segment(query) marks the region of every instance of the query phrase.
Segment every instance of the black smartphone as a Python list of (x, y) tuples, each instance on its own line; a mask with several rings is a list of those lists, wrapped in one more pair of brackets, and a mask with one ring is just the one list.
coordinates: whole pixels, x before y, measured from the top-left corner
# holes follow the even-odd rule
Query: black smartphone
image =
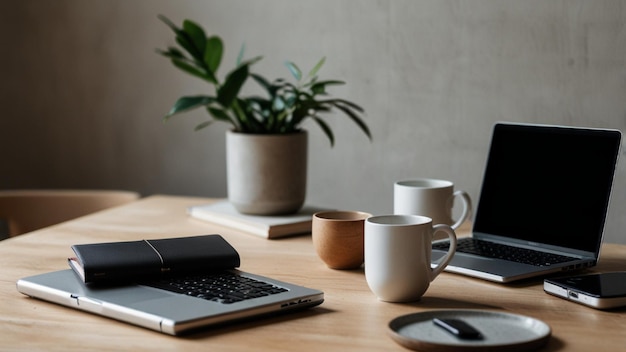
[(626, 272), (608, 272), (603, 273), (544, 279), (544, 291), (550, 294), (572, 301), (598, 309), (607, 309), (626, 306)]

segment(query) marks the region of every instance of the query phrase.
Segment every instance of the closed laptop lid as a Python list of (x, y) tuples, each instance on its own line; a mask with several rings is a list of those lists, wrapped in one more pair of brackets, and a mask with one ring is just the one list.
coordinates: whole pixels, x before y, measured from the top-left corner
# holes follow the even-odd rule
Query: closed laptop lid
[(621, 133), (616, 130), (579, 128), (555, 126), (499, 123), (495, 125), (473, 229), (474, 236), (495, 236), (525, 245), (559, 249), (569, 248), (575, 254), (597, 256), (601, 245), (606, 215), (608, 209), (612, 185), (621, 143)]

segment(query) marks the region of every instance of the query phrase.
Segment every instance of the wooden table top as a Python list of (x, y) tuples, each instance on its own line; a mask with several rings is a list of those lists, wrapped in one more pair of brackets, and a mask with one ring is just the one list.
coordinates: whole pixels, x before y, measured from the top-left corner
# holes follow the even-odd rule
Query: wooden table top
[[(544, 351), (623, 351), (626, 344), (626, 309), (599, 311), (544, 294), (541, 279), (504, 285), (447, 273), (441, 274), (432, 284), (421, 301), (405, 304), (379, 302), (367, 287), (363, 270), (341, 271), (327, 268), (316, 255), (309, 235), (273, 240), (269, 240), (219, 227), (188, 217), (185, 209), (190, 206), (209, 203), (215, 199), (166, 196), (151, 196), (121, 207), (111, 209), (0, 242), (0, 325), (0, 350), (197, 350), (238, 351), (246, 349), (280, 351), (305, 350), (328, 351), (371, 350), (375, 351), (406, 350), (388, 337), (388, 322), (398, 316), (432, 309), (480, 309), (526, 315), (545, 321), (552, 328), (552, 336)], [(182, 337), (173, 337), (125, 323), (26, 297), (16, 290), (15, 283), (20, 278), (45, 272), (69, 268), (65, 259), (73, 254), (70, 247), (74, 244), (174, 237), (206, 234), (219, 233), (237, 249), (242, 259), (242, 270), (322, 290), (325, 294), (325, 303), (315, 308), (292, 314), (210, 329)], [(599, 265), (590, 271), (598, 272), (626, 270), (626, 245), (604, 244)]]

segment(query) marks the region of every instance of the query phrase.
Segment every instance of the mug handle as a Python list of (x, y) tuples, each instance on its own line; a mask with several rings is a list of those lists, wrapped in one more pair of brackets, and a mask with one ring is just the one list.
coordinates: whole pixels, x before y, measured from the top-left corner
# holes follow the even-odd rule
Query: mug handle
[(441, 258), (436, 262), (435, 261), (436, 266), (431, 270), (431, 274), (430, 281), (433, 281), (443, 270), (449, 263), (452, 259), (456, 251), (457, 243), (457, 238), (455, 233), (452, 227), (448, 225), (442, 224), (437, 225), (433, 226), (433, 238), (436, 233), (440, 231), (447, 233), (450, 243), (449, 249), (445, 256)]
[(468, 219), (471, 214), (472, 207), (471, 198), (467, 192), (460, 190), (458, 190), (453, 193), (451, 200), (457, 197), (461, 197), (463, 204), (463, 210), (462, 214), (456, 222), (452, 226), (451, 224), (452, 229), (456, 230), (460, 225)]

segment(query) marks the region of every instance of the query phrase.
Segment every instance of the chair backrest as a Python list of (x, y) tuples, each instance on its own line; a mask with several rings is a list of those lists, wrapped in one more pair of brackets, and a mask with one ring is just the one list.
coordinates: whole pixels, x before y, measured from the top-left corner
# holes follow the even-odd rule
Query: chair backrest
[(139, 193), (128, 191), (106, 190), (12, 190), (8, 191), (0, 191), (0, 219), (4, 219), (8, 224), (10, 238), (11, 237), (66, 221), (108, 208), (131, 202), (139, 198)]

